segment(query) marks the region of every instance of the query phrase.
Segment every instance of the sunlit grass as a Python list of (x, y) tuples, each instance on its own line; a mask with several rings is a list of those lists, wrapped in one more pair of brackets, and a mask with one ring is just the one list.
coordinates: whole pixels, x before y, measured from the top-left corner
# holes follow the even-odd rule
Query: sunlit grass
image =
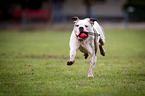
[(105, 46), (106, 52), (106, 56), (102, 57), (98, 51), (98, 59), (95, 68), (94, 78), (88, 78), (87, 76), (89, 69), (89, 59), (85, 60), (82, 53), (78, 52), (76, 57), (75, 64), (71, 66), (67, 66), (66, 63), (69, 58), (69, 40), (70, 32), (55, 32), (51, 31), (47, 32), (46, 31), (34, 32), (28, 31), (24, 32), (15, 32), (1, 31), (0, 34), (0, 96), (43, 96), (104, 96), (144, 96), (145, 94), (145, 48), (145, 34), (144, 30), (115, 30), (105, 30), (106, 38), (106, 42)]

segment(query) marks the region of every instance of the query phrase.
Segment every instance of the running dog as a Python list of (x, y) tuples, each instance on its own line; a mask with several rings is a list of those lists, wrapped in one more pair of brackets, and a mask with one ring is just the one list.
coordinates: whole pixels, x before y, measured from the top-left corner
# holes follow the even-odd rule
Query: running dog
[(97, 57), (96, 53), (97, 53), (98, 46), (99, 46), (100, 52), (101, 55), (105, 56), (105, 51), (103, 47), (103, 46), (105, 43), (105, 36), (102, 28), (98, 23), (96, 19), (92, 18), (79, 19), (78, 17), (74, 17), (72, 18), (74, 21), (74, 27), (72, 33), (70, 37), (70, 43), (69, 41), (70, 49), (70, 59), (71, 60), (67, 61), (67, 65), (72, 65), (75, 61), (75, 59), (76, 53), (78, 49), (85, 54), (84, 55), (84, 56), (86, 60), (89, 55), (90, 55), (91, 59), (90, 57), (90, 67), (88, 75), (88, 77), (94, 77), (93, 72), (94, 74), (94, 68), (96, 63)]

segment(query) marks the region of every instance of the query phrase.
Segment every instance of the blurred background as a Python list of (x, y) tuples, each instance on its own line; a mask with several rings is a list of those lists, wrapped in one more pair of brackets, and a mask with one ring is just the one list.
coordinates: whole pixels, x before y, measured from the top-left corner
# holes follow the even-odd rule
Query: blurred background
[(61, 30), (73, 28), (71, 27), (72, 23), (71, 19), (73, 16), (77, 16), (80, 18), (85, 18), (87, 17), (96, 18), (103, 26), (111, 28), (114, 27), (120, 27), (124, 28), (128, 27), (133, 28), (135, 27), (140, 29), (141, 28), (145, 28), (145, 0), (0, 0), (0, 29), (51, 29), (63, 29)]

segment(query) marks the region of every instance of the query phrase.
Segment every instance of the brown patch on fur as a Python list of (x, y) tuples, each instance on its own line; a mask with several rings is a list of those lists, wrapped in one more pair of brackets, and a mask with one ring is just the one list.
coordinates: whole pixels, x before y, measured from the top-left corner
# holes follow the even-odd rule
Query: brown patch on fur
[[(99, 36), (95, 36), (94, 42), (95, 44), (95, 53), (97, 53), (98, 45), (97, 41), (98, 37)], [(95, 31), (94, 33), (96, 33)]]

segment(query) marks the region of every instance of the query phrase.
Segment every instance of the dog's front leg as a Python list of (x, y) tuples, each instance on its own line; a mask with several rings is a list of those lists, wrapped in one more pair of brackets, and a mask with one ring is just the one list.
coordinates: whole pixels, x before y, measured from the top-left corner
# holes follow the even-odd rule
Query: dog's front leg
[(94, 68), (96, 63), (97, 57), (95, 51), (95, 46), (92, 44), (94, 44), (93, 40), (92, 43), (88, 48), (91, 58), (90, 59), (90, 69), (89, 70), (88, 77), (94, 77), (93, 73), (94, 75)]
[(70, 59), (71, 60), (67, 61), (67, 65), (71, 65), (75, 62), (75, 58), (77, 49), (71, 49), (70, 52)]
[(76, 39), (76, 37), (72, 35), (70, 39), (70, 59), (71, 60), (67, 61), (67, 65), (72, 65), (74, 63), (76, 54), (77, 51), (80, 46), (80, 42)]
[(78, 47), (74, 47), (76, 48), (70, 48), (70, 59), (67, 63), (67, 65), (72, 65), (74, 63), (77, 50), (78, 50)]
[(96, 62), (97, 56), (94, 54), (89, 55), (91, 56), (90, 61), (90, 67), (88, 75), (88, 77), (94, 77), (93, 73), (94, 75), (94, 69)]

